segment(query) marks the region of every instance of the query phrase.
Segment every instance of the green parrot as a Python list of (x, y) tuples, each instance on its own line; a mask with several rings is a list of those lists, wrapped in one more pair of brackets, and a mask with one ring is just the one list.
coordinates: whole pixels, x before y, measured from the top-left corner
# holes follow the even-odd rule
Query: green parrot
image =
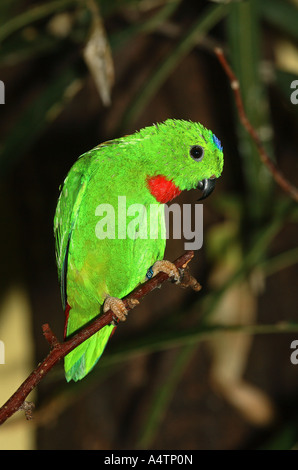
[[(202, 192), (201, 200), (210, 194), (223, 168), (223, 150), (219, 139), (209, 130), (199, 123), (182, 120), (169, 119), (121, 138), (105, 142), (80, 156), (70, 170), (62, 186), (54, 219), (54, 232), (56, 243), (56, 258), (63, 306), (65, 313), (65, 339), (73, 334), (101, 313), (111, 308), (115, 319), (113, 323), (106, 326), (76, 348), (65, 357), (64, 364), (66, 380), (80, 380), (88, 374), (100, 358), (118, 320), (125, 320), (127, 312), (121, 299), (147, 278), (162, 270), (177, 280), (180, 276), (175, 266), (163, 259), (166, 241), (164, 234), (164, 216), (160, 217), (153, 237), (146, 219), (146, 210), (156, 204), (164, 210), (164, 205), (180, 194), (184, 190), (199, 188)], [(130, 208), (139, 207), (138, 223), (130, 216), (124, 218), (124, 211)]]

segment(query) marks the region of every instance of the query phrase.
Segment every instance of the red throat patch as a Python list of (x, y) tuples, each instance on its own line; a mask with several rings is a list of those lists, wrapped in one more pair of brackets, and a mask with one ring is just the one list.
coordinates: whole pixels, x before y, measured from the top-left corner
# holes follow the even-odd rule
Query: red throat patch
[(173, 182), (168, 180), (163, 175), (159, 175), (150, 178), (149, 177), (147, 181), (150, 192), (155, 198), (158, 202), (162, 203), (166, 203), (170, 201), (179, 195), (181, 191)]

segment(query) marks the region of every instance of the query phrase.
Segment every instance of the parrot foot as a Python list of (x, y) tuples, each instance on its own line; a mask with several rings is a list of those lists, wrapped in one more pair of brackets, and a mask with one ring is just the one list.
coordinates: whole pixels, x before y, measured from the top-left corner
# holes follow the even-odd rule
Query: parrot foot
[(169, 275), (169, 276), (174, 282), (178, 283), (180, 282), (181, 274), (178, 268), (172, 262), (165, 260), (157, 260), (148, 270), (146, 276), (147, 279), (150, 279), (156, 275), (160, 272), (163, 272)]
[(108, 310), (112, 310), (114, 316), (112, 324), (116, 326), (119, 322), (120, 321), (125, 321), (127, 316), (128, 312), (122, 300), (116, 297), (107, 296), (104, 303), (103, 307), (103, 311), (105, 314)]

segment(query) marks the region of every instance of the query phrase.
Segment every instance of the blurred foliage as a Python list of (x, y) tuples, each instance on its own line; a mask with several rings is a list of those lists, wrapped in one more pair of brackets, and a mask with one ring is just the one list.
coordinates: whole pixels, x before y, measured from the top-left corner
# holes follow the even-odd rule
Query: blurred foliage
[[(6, 228), (2, 246), (14, 243), (14, 249), (3, 249), (2, 292), (21, 277), (31, 293), (36, 326), (42, 322), (39, 312), (55, 290), (53, 305), (58, 309), (58, 289), (55, 284), (51, 224), (59, 184), (76, 156), (99, 142), (129, 132), (150, 122), (172, 117), (202, 120), (202, 113), (188, 115), (188, 104), (198, 101), (193, 92), (204, 76), (208, 85), (210, 114), (206, 119), (224, 144), (226, 167), (216, 193), (207, 204), (206, 249), (203, 268), (198, 271), (206, 286), (200, 294), (184, 293), (179, 301), (171, 304), (166, 315), (155, 318), (137, 331), (137, 338), (120, 337), (105, 354), (98, 369), (80, 384), (64, 385), (61, 370), (53, 371), (47, 383), (49, 391), (41, 390), (41, 408), (35, 426), (46, 426), (47, 409), (56, 409), (56, 420), (64, 410), (82, 400), (100, 384), (108, 383), (118, 371), (140, 356), (172, 351), (169, 368), (144, 394), (145, 405), (136, 420), (136, 428), (128, 445), (138, 448), (157, 448), (164, 421), (187, 368), (194, 365), (200, 340), (234, 331), (250, 334), (284, 334), (298, 331), (297, 303), (270, 321), (270, 315), (261, 315), (261, 325), (256, 310), (242, 323), (235, 317), (226, 324), (220, 314), (224, 300), (234, 291), (228, 302), (231, 311), (240, 307), (234, 289), (243, 289), (250, 299), (258, 302), (266, 290), (266, 279), (294, 266), (288, 277), (289, 290), (293, 291), (291, 275), (297, 283), (297, 205), (277, 187), (268, 171), (261, 162), (254, 143), (241, 125), (227, 78), (214, 57), (213, 49), (216, 44), (222, 47), (240, 82), (242, 97), (249, 120), (258, 132), (270, 156), (294, 184), (298, 185), (297, 146), (297, 108), (290, 101), (290, 84), (298, 72), (280, 65), (275, 51), (282, 40), (296, 48), (298, 62), (298, 25), (297, 2), (289, 0), (201, 1), (165, 0), (64, 0), (54, 1), (2, 0), (0, 7), (0, 77), (6, 85), (6, 104), (0, 110), (2, 121), (0, 155), (1, 196), (10, 206), (1, 205)], [(297, 425), (288, 409), (264, 434), (236, 445), (270, 448), (292, 448), (297, 443)], [(191, 97), (184, 108), (170, 101), (165, 109), (157, 104), (170, 80), (174, 80), (179, 67), (185, 67)], [(84, 51), (96, 27), (96, 38), (106, 44), (95, 55), (96, 67), (92, 68), (84, 58)], [(185, 62), (190, 53), (204, 65), (197, 75), (190, 77)], [(28, 233), (15, 244), (16, 234), (26, 219)], [(103, 446), (121, 446), (109, 430)], [(44, 222), (26, 218), (33, 208), (44, 217)], [(102, 105), (102, 88), (110, 97), (110, 108)], [(298, 389), (297, 380), (288, 391), (291, 402)], [(250, 348), (245, 353), (234, 351), (246, 364)], [(114, 59), (115, 80), (107, 69)], [(186, 85), (181, 81), (174, 89), (184, 91)], [(19, 261), (14, 258), (22, 258), (22, 273), (19, 277)], [(37, 341), (37, 357), (44, 349)], [(218, 272), (220, 280), (212, 284), (212, 279)], [(129, 421), (129, 407), (122, 414)], [(239, 377), (234, 377), (233, 388), (239, 384)], [(81, 443), (82, 448), (90, 446), (87, 440)], [(232, 340), (224, 348), (234, 347)], [(293, 401), (292, 409), (296, 412), (297, 404)], [(100, 74), (99, 86), (94, 83)], [(183, 116), (175, 115), (178, 108)], [(36, 327), (36, 337), (41, 335)]]

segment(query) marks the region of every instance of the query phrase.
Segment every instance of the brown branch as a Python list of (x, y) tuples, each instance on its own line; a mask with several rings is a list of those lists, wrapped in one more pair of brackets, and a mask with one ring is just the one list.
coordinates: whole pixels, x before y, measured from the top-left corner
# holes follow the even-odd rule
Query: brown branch
[(221, 48), (216, 47), (214, 51), (225, 72), (229, 79), (231, 88), (232, 88), (234, 95), (239, 117), (243, 125), (251, 136), (257, 147), (261, 160), (266, 166), (279, 186), (294, 200), (298, 203), (298, 189), (287, 180), (284, 175), (280, 172), (267, 153), (256, 131), (248, 119), (244, 109), (244, 107), (241, 95), (239, 82), (235, 74), (228, 63)]
[[(44, 336), (50, 345), (51, 349), (47, 356), (36, 368), (20, 386), (17, 390), (0, 409), (0, 425), (2, 424), (17, 411), (21, 409), (25, 410), (27, 419), (31, 419), (32, 415), (33, 404), (24, 400), (28, 395), (54, 366), (58, 362), (74, 349), (102, 328), (113, 321), (113, 312), (110, 310), (99, 316), (91, 323), (82, 329), (75, 335), (69, 339), (60, 343), (51, 330), (50, 326), (46, 324), (42, 326)], [(140, 300), (168, 279), (168, 275), (164, 273), (159, 273), (154, 277), (138, 287), (124, 298), (122, 299), (128, 311), (135, 307), (139, 300)], [(178, 269), (184, 270), (195, 254), (193, 251), (187, 251), (174, 262)], [(195, 281), (193, 277), (188, 274), (182, 278), (181, 287), (191, 286), (194, 290), (199, 290), (199, 284)]]

